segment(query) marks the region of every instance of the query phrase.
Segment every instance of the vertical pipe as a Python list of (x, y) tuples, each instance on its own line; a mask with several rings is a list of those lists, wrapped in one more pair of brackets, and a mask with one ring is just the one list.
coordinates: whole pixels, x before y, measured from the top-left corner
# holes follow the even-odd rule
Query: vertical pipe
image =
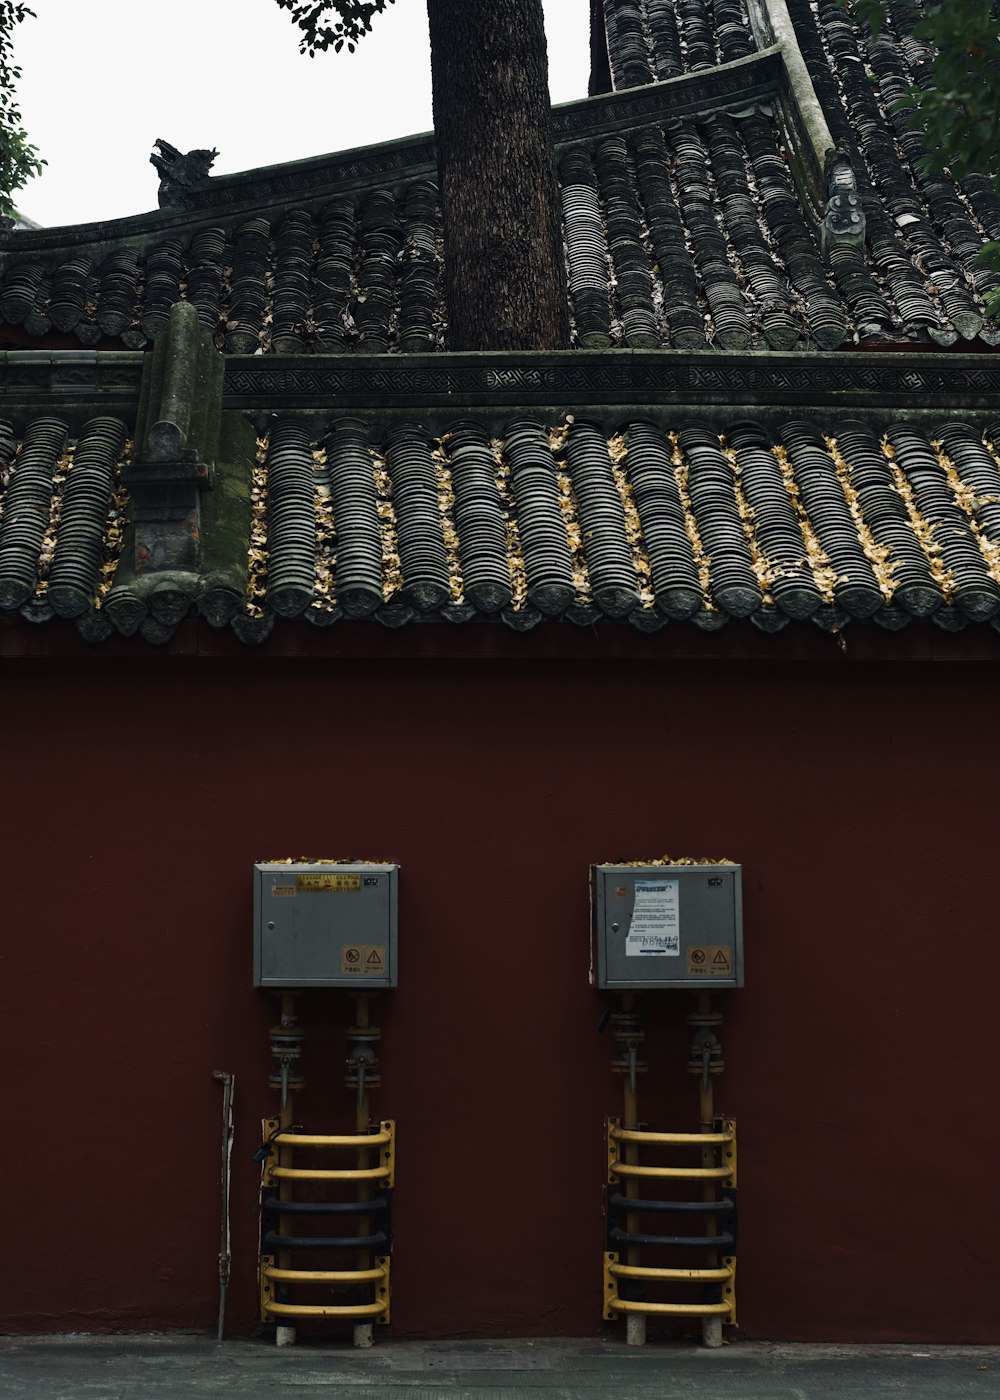
[(235, 1076), (229, 1072), (215, 1071), (212, 1078), (223, 1085), (221, 1173), (221, 1205), (220, 1248), (218, 1264), (219, 1280), (219, 1308), (217, 1322), (217, 1341), (223, 1341), (227, 1294), (231, 1262), (230, 1213), (231, 1157), (233, 1138), (233, 1109)]
[[(358, 1073), (359, 1083), (356, 1105), (356, 1133), (363, 1134), (368, 1132), (370, 1108), (367, 1082), (365, 1076), (366, 1059), (359, 1055)], [(357, 1348), (367, 1348), (373, 1345), (373, 1325), (370, 1321), (355, 1323), (353, 1327), (353, 1345)], [(369, 998), (367, 994), (356, 995), (355, 1025), (360, 1029), (367, 1030), (369, 1025)], [(367, 1201), (372, 1199), (372, 1187), (367, 1181), (361, 1181), (358, 1185), (358, 1201)], [(370, 1154), (367, 1148), (358, 1148), (357, 1167), (363, 1171), (370, 1166)], [(361, 1216), (358, 1220), (358, 1234), (365, 1235), (371, 1232), (371, 1217)], [(371, 1255), (369, 1251), (359, 1253), (358, 1269), (371, 1268)]]
[[(636, 1130), (638, 1126), (637, 1082), (634, 1061), (637, 1050), (634, 1046), (630, 1053), (633, 1060), (625, 1077), (623, 1126), (627, 1130)], [(643, 1346), (646, 1341), (646, 1315), (629, 1312), (626, 1316), (626, 1344), (632, 1346)], [(638, 1146), (634, 1143), (625, 1143), (624, 1159), (626, 1163), (634, 1165), (638, 1163)], [(629, 1176), (625, 1183), (625, 1198), (637, 1198), (639, 1194), (639, 1183), (635, 1177)], [(639, 1217), (635, 1211), (626, 1214), (626, 1228), (629, 1234), (638, 1233)], [(622, 1007), (625, 1013), (634, 1012), (636, 998), (632, 992), (623, 993)], [(641, 1263), (637, 1246), (629, 1246), (627, 1253), (627, 1264), (634, 1265)]]
[[(699, 1082), (699, 1108), (700, 1130), (703, 1134), (712, 1133), (714, 1124), (714, 1091), (708, 1058), (703, 1061), (703, 1066)], [(722, 1346), (722, 1319), (718, 1316), (706, 1316), (702, 1320), (703, 1345), (708, 1348), (717, 1348)], [(701, 1167), (710, 1169), (716, 1165), (716, 1154), (713, 1145), (707, 1144), (701, 1150)], [(699, 1016), (707, 1016), (711, 1010), (711, 993), (699, 991), (697, 1006)], [(702, 1197), (706, 1201), (717, 1200), (717, 1187), (711, 1180), (706, 1180)], [(714, 1214), (706, 1217), (706, 1233), (710, 1236), (717, 1235), (717, 1222)], [(719, 1257), (715, 1249), (706, 1253), (706, 1267), (717, 1268)]]
[[(290, 1087), (283, 1097), (279, 1112), (279, 1125), (283, 1133), (289, 1130), (293, 1122), (293, 1097)], [(294, 995), (285, 993), (281, 998), (281, 1026), (293, 1025), (296, 1019)], [(275, 1341), (277, 1346), (293, 1345), (296, 1339), (296, 1330), (294, 1326), (279, 1323), (276, 1327)], [(293, 1166), (293, 1150), (286, 1146), (279, 1146), (278, 1160), (281, 1167), (285, 1168)], [(285, 1177), (279, 1181), (279, 1200), (283, 1202), (292, 1199), (292, 1185)], [(278, 1230), (279, 1235), (290, 1234), (292, 1229), (290, 1217), (279, 1213)], [(288, 1250), (281, 1250), (278, 1257), (279, 1268), (292, 1268), (292, 1258)]]

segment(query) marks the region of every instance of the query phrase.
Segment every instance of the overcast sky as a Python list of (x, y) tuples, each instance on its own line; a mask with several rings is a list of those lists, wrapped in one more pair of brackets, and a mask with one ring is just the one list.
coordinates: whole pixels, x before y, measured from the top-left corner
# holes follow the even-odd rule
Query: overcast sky
[[(24, 215), (46, 226), (116, 217), (156, 208), (158, 178), (148, 159), (155, 139), (163, 138), (183, 150), (216, 146), (220, 152), (212, 174), (222, 174), (410, 135), (432, 127), (426, 10), (422, 0), (396, 0), (353, 55), (328, 53), (310, 60), (298, 54), (297, 29), (273, 0), (32, 0), (38, 18), (25, 20), (15, 33), (15, 56), (23, 71), (19, 92), (25, 129), (48, 163), (46, 171), (16, 196)], [(588, 0), (544, 0), (553, 102), (586, 96), (589, 63)]]

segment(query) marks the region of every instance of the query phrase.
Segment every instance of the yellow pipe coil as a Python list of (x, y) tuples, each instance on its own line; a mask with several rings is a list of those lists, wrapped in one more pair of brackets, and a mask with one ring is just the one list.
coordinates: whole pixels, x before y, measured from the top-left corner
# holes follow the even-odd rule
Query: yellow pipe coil
[(281, 1281), (296, 1282), (322, 1282), (339, 1283), (370, 1282), (384, 1280), (386, 1276), (386, 1270), (378, 1268), (373, 1268), (354, 1271), (338, 1270), (300, 1270), (268, 1266), (262, 1270), (265, 1278)]
[(705, 1168), (684, 1168), (641, 1166), (629, 1164), (616, 1159), (611, 1162), (610, 1171), (618, 1175), (653, 1178), (724, 1180), (733, 1176), (731, 1167)]
[(700, 1146), (731, 1143), (735, 1140), (732, 1132), (695, 1134), (681, 1133), (662, 1133), (614, 1128), (610, 1132), (611, 1138), (622, 1141), (651, 1144), (674, 1145), (696, 1145)]
[(615, 1277), (680, 1281), (725, 1281), (733, 1278), (733, 1270), (723, 1267), (698, 1269), (664, 1268), (652, 1266), (638, 1266), (612, 1263), (607, 1266), (609, 1274)]
[(611, 1309), (618, 1312), (630, 1312), (646, 1314), (669, 1314), (691, 1316), (728, 1315), (732, 1310), (730, 1303), (702, 1304), (647, 1303), (617, 1298), (609, 1298), (606, 1305)]
[(384, 1302), (351, 1306), (281, 1304), (265, 1300), (262, 1306), (264, 1311), (270, 1314), (285, 1316), (307, 1316), (352, 1318), (377, 1317), (386, 1312), (388, 1304)]
[(390, 1167), (380, 1167), (365, 1169), (341, 1169), (337, 1170), (321, 1169), (303, 1169), (278, 1167), (271, 1170), (270, 1177), (282, 1179), (355, 1181), (384, 1179), (390, 1176)]
[(281, 1133), (271, 1140), (281, 1145), (310, 1147), (317, 1146), (365, 1148), (389, 1143), (392, 1139), (392, 1134), (381, 1131), (373, 1134), (339, 1135), (334, 1136), (291, 1133)]

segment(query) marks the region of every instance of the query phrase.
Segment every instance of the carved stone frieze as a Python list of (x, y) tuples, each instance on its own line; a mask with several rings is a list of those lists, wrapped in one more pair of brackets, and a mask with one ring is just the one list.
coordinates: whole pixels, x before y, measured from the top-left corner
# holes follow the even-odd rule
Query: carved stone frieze
[(224, 406), (254, 415), (269, 410), (375, 409), (386, 412), (418, 405), (421, 412), (475, 407), (485, 410), (534, 405), (627, 404), (669, 407), (671, 403), (779, 405), (799, 401), (812, 405), (856, 402), (856, 407), (900, 406), (940, 411), (959, 406), (989, 410), (1000, 393), (1000, 357), (771, 352), (740, 355), (708, 352), (580, 352), (557, 354), (436, 356), (432, 362), (415, 359), (304, 357), (263, 361), (260, 357), (230, 357), (226, 363)]

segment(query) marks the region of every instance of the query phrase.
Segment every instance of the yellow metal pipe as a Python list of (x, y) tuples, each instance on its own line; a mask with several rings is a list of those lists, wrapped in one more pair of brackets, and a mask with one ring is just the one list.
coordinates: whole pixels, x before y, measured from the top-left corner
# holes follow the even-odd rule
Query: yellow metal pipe
[[(725, 1180), (731, 1177), (732, 1173), (729, 1167), (694, 1168), (656, 1167), (635, 1165), (615, 1159), (611, 1164), (610, 1168), (613, 1173), (627, 1178), (634, 1177)], [(275, 1175), (281, 1174), (276, 1171)]]
[(387, 1178), (390, 1174), (390, 1167), (379, 1167), (364, 1169), (302, 1169), (287, 1167), (274, 1168), (271, 1174), (275, 1178), (287, 1180), (373, 1181)]
[(608, 1307), (616, 1312), (650, 1314), (668, 1314), (692, 1316), (726, 1315), (732, 1312), (730, 1303), (696, 1304), (650, 1303), (610, 1297), (607, 1301)]
[(626, 1142), (633, 1142), (650, 1144), (685, 1145), (725, 1144), (734, 1140), (733, 1133), (698, 1133), (688, 1134), (680, 1133), (674, 1134), (627, 1130), (614, 1127), (611, 1132), (612, 1138)]
[(385, 1301), (368, 1304), (359, 1304), (355, 1306), (310, 1305), (284, 1304), (265, 1301), (263, 1307), (266, 1312), (281, 1316), (306, 1316), (356, 1318), (375, 1318), (387, 1312), (388, 1305)]
[(325, 1147), (366, 1148), (385, 1144), (391, 1141), (391, 1134), (384, 1131), (372, 1134), (362, 1134), (323, 1136), (294, 1133), (281, 1133), (274, 1138), (275, 1143), (293, 1146), (314, 1147)]
[(342, 1283), (369, 1282), (384, 1280), (387, 1272), (380, 1268), (370, 1268), (353, 1271), (341, 1270), (309, 1270), (287, 1269), (276, 1267), (265, 1267), (263, 1271), (265, 1277), (279, 1281), (298, 1282), (319, 1282)]
[(625, 1278), (670, 1280), (679, 1282), (688, 1281), (724, 1281), (733, 1277), (733, 1270), (724, 1267), (700, 1269), (667, 1268), (651, 1266), (632, 1266), (625, 1264), (610, 1264), (606, 1267), (611, 1275)]

